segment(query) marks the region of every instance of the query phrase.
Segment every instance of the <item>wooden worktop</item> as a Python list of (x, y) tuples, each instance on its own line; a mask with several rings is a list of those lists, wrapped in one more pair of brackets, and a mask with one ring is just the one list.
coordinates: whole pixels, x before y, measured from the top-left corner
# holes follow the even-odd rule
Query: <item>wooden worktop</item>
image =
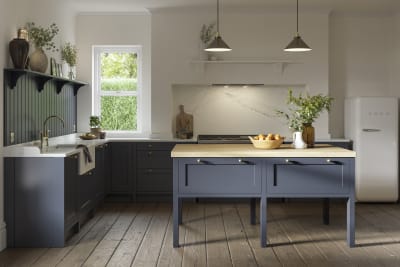
[(176, 158), (203, 157), (263, 157), (267, 158), (272, 157), (327, 157), (334, 158), (345, 157), (349, 157), (353, 158), (357, 156), (354, 151), (329, 145), (319, 144), (313, 148), (301, 149), (293, 149), (290, 144), (285, 144), (277, 149), (260, 149), (254, 148), (252, 144), (177, 144), (171, 152), (171, 157)]

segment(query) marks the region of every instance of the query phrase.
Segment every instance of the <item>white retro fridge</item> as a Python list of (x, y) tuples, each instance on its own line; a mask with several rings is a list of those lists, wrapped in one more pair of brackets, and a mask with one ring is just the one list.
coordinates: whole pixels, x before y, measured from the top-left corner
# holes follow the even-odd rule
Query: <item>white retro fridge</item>
[(345, 137), (349, 139), (353, 140), (353, 147), (356, 152), (356, 195), (357, 201), (364, 202), (394, 202), (398, 200), (399, 184), (398, 170), (399, 160), (398, 128), (399, 120), (398, 98), (392, 97), (357, 97), (345, 99)]

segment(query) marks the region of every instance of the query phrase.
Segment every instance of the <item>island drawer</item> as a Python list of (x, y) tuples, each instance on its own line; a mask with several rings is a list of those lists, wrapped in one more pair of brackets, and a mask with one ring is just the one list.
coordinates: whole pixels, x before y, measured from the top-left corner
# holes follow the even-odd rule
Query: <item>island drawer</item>
[(275, 159), (269, 159), (267, 162), (267, 192), (269, 195), (274, 194), (283, 194), (281, 195), (293, 194), (302, 195), (300, 194), (315, 195), (333, 195), (348, 194), (350, 189), (350, 182), (347, 175), (349, 166), (346, 162), (346, 160), (340, 159), (312, 158), (279, 158)]
[(233, 195), (231, 194), (243, 195), (248, 194), (261, 193), (262, 185), (261, 171), (258, 160), (250, 160), (234, 158), (224, 159), (212, 159), (208, 158), (202, 159), (189, 159), (179, 160), (179, 176), (178, 189), (180, 193), (191, 194), (195, 195), (198, 194), (205, 195), (203, 194)]

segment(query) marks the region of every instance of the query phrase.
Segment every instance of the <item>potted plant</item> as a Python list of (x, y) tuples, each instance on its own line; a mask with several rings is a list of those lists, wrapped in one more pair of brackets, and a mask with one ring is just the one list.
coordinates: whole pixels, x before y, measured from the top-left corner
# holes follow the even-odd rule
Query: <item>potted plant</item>
[[(216, 23), (214, 22), (211, 23), (207, 25), (205, 24), (203, 24), (200, 32), (200, 39), (202, 43), (202, 44), (200, 48), (200, 52), (204, 55), (204, 50), (210, 43), (214, 38), (216, 34), (216, 30), (215, 27)], [(215, 55), (210, 53), (207, 53), (207, 59), (211, 60), (212, 59), (214, 60)]]
[(101, 121), (99, 116), (90, 116), (90, 120), (89, 122), (90, 126), (90, 130), (92, 134), (94, 134), (99, 138), (101, 134)]
[(36, 26), (34, 22), (27, 23), (27, 27), (29, 38), (33, 43), (36, 49), (30, 56), (29, 64), (31, 69), (34, 71), (42, 72), (42, 73), (46, 72), (48, 65), (48, 59), (46, 55), (43, 50), (44, 49), (54, 51), (52, 52), (58, 51), (53, 40), (59, 31), (58, 26), (53, 22), (48, 28), (44, 28), (40, 26)]
[[(320, 115), (325, 110), (329, 112), (333, 99), (332, 97), (326, 96), (320, 94), (312, 96), (308, 94), (304, 96), (300, 93), (297, 97), (293, 95), (293, 90), (288, 91), (287, 103), (289, 106), (289, 113), (281, 110), (276, 110), (277, 115), (281, 116), (287, 119), (289, 127), (296, 132), (302, 132), (302, 138), (306, 143), (308, 147), (313, 147), (315, 140), (315, 130), (312, 124)], [(295, 134), (294, 136), (294, 142), (295, 140)]]
[(69, 69), (67, 77), (70, 79), (74, 79), (75, 77), (75, 75), (73, 71), (73, 67), (76, 66), (77, 56), (77, 51), (76, 46), (71, 44), (72, 43), (67, 42), (61, 48), (61, 59), (67, 63), (69, 67)]

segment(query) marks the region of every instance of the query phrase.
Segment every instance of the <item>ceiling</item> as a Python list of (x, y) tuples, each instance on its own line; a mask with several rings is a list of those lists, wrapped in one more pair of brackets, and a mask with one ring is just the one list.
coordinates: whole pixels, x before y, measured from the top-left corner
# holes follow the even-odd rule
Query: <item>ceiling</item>
[[(77, 11), (88, 12), (126, 12), (143, 11), (155, 9), (174, 8), (184, 8), (211, 7), (216, 5), (216, 0), (111, 0), (63, 0), (63, 3), (67, 1), (74, 4)], [(331, 10), (337, 12), (346, 12), (391, 13), (400, 11), (400, 0), (299, 0), (299, 4), (302, 9), (320, 9)], [(258, 8), (283, 9), (295, 7), (296, 0), (220, 0), (220, 5), (227, 7), (232, 7), (239, 8), (244, 7), (249, 8), (253, 7)]]

